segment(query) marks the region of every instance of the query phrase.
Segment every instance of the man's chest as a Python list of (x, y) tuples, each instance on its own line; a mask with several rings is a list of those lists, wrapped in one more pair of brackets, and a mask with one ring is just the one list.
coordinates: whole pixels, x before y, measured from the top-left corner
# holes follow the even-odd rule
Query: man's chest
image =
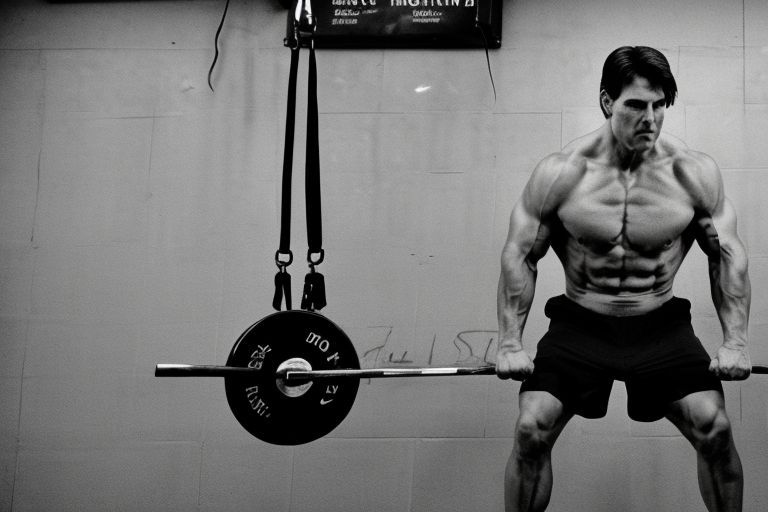
[(558, 210), (558, 217), (569, 235), (581, 243), (598, 249), (602, 247), (608, 250), (616, 245), (651, 251), (665, 247), (681, 236), (694, 217), (694, 209), (688, 193), (670, 174), (662, 171), (650, 171), (632, 176), (615, 173), (589, 173), (570, 192)]

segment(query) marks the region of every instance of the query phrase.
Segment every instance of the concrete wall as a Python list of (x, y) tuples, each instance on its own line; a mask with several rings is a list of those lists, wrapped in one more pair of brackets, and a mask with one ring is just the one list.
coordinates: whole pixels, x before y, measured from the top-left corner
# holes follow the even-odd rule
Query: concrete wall
[[(286, 13), (276, 1), (233, 1), (221, 38), (214, 94), (205, 85), (214, 36), (224, 1), (47, 2), (6, 0), (0, 8), (0, 411), (0, 511), (34, 510), (488, 511), (501, 509), (503, 468), (509, 450), (518, 386), (489, 378), (363, 381), (353, 411), (333, 434), (303, 447), (273, 447), (249, 436), (230, 415), (221, 379), (155, 379), (157, 362), (223, 363), (238, 334), (271, 310), (289, 53), (282, 45)], [(498, 96), (494, 99), (483, 51), (322, 51), (318, 57), (326, 261), (321, 267), (327, 281), (329, 305), (323, 312), (347, 331), (366, 367), (406, 359), (420, 365), (480, 361), (494, 337), (498, 259), (510, 210), (536, 161), (603, 121), (597, 105), (600, 68), (608, 52), (623, 44), (647, 44), (665, 51), (681, 86), (679, 102), (669, 111), (665, 129), (717, 159), (740, 218), (740, 232), (749, 250), (754, 296), (751, 327), (753, 361), (768, 362), (768, 239), (764, 222), (768, 214), (768, 4), (762, 0), (607, 1), (515, 0), (504, 5), (503, 47), (490, 55)], [(693, 451), (668, 423), (639, 424), (626, 419), (624, 386), (617, 385), (606, 419), (570, 423), (557, 447), (552, 511), (700, 511)], [(746, 472), (746, 511), (768, 509), (768, 378), (726, 384), (727, 401)], [(701, 253), (695, 249), (681, 271), (676, 292), (694, 301), (695, 327), (710, 350), (720, 342)], [(539, 290), (526, 334), (531, 348), (544, 330), (543, 300), (562, 291), (562, 273), (552, 255), (541, 263)], [(305, 246), (298, 170), (293, 244), (298, 255)], [(305, 268), (292, 266), (296, 295)]]

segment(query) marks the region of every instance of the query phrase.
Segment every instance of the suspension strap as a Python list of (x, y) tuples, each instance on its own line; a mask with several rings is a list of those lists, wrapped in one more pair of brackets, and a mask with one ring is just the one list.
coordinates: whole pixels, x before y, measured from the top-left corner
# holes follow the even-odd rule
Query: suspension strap
[(293, 152), (295, 125), (296, 88), (299, 58), (299, 46), (291, 48), (291, 60), (289, 78), (285, 138), (282, 179), (281, 215), (279, 248), (275, 255), (275, 262), (278, 268), (278, 272), (275, 276), (275, 294), (273, 300), (273, 308), (280, 311), (284, 298), (286, 310), (292, 310), (291, 289), (291, 277), (286, 268), (293, 262), (293, 254), (290, 248), (291, 216), (291, 200), (292, 178)]
[(285, 41), (291, 50), (291, 63), (290, 67), (282, 182), (281, 228), (279, 249), (274, 257), (279, 270), (275, 277), (275, 295), (273, 301), (273, 308), (279, 311), (284, 299), (287, 310), (292, 309), (291, 298), (291, 280), (286, 268), (293, 262), (293, 255), (290, 249), (291, 208), (291, 190), (295, 120), (296, 88), (300, 48), (303, 40), (309, 40), (308, 95), (305, 182), (306, 212), (308, 246), (307, 259), (310, 270), (305, 279), (301, 308), (310, 311), (323, 308), (326, 304), (324, 277), (314, 268), (323, 261), (320, 173), (317, 92), (317, 70), (313, 35), (315, 24), (309, 0), (298, 0), (295, 8), (293, 36)]
[(308, 249), (307, 258), (310, 270), (305, 279), (301, 308), (312, 311), (322, 309), (326, 304), (324, 276), (316, 271), (316, 267), (324, 260), (324, 251), (322, 247), (322, 223), (318, 118), (317, 89), (317, 74), (314, 41), (311, 39), (309, 52), (308, 85), (308, 106), (305, 179), (306, 211)]

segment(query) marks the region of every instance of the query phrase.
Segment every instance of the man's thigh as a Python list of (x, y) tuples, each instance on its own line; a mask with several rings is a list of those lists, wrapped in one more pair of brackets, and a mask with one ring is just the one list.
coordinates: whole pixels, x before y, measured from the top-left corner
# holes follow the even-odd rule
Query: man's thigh
[(638, 421), (655, 421), (665, 416), (668, 410), (704, 414), (712, 411), (713, 404), (717, 403), (722, 390), (721, 382), (709, 369), (711, 358), (694, 333), (689, 322), (677, 322), (659, 330), (657, 337), (644, 345), (632, 358), (631, 374), (627, 376), (626, 385), (628, 396), (628, 410), (630, 417)]

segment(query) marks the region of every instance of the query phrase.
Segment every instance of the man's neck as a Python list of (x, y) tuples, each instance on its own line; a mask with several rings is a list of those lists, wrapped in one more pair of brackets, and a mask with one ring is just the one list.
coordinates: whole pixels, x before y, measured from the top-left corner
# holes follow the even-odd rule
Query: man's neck
[(604, 134), (603, 134), (606, 147), (606, 155), (611, 165), (621, 171), (625, 171), (630, 173), (638, 169), (642, 163), (651, 158), (656, 149), (655, 146), (642, 151), (638, 151), (622, 144), (615, 136), (608, 121), (605, 126)]

